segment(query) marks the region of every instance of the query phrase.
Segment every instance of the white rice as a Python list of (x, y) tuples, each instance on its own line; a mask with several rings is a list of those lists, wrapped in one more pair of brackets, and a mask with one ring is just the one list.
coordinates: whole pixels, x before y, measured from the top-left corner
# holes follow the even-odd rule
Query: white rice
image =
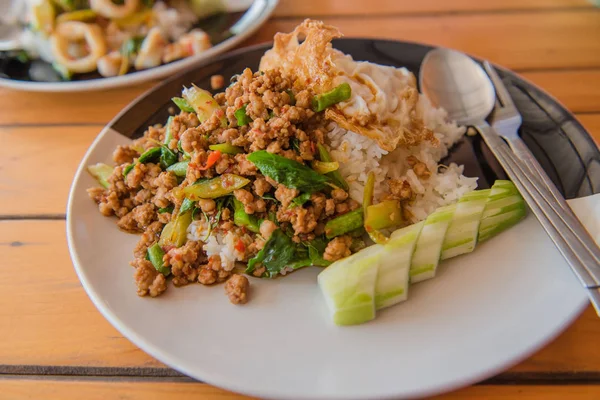
[[(433, 131), (440, 144), (436, 146), (428, 142), (407, 148), (399, 148), (390, 153), (381, 149), (374, 140), (344, 129), (333, 123), (329, 125), (328, 137), (330, 144), (332, 157), (340, 163), (340, 172), (350, 186), (350, 196), (361, 203), (368, 173), (373, 170), (376, 178), (375, 195), (376, 199), (386, 191), (387, 185), (383, 182), (387, 179), (407, 180), (416, 196), (415, 200), (407, 207), (413, 217), (413, 223), (424, 219), (438, 207), (453, 203), (464, 194), (475, 189), (477, 185), (477, 178), (468, 178), (463, 175), (463, 167), (453, 163), (448, 166), (440, 166), (439, 161), (447, 155), (450, 147), (464, 136), (466, 128), (447, 121), (447, 114), (444, 110), (434, 108), (424, 96), (420, 96), (418, 111), (422, 116), (427, 127)], [(406, 162), (409, 155), (414, 156), (420, 161), (426, 164), (432, 176), (426, 180), (420, 180)]]
[(204, 242), (203, 249), (206, 253), (207, 257), (216, 256), (220, 257), (222, 268), (227, 271), (231, 271), (235, 266), (236, 261), (243, 261), (244, 253), (236, 249), (237, 240), (242, 240), (246, 248), (253, 242), (253, 238), (247, 234), (237, 237), (230, 231), (225, 234), (219, 231), (210, 231), (207, 221), (203, 216), (200, 220), (193, 221), (188, 228), (187, 233), (187, 239), (193, 241), (200, 241)]

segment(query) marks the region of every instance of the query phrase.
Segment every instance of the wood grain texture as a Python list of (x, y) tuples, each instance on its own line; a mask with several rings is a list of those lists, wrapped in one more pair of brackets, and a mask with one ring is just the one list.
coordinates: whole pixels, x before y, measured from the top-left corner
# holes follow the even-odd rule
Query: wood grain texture
[[(0, 381), (0, 391), (8, 398), (12, 399), (77, 400), (81, 399), (92, 400), (120, 399), (135, 400), (186, 400), (207, 399), (230, 400), (250, 400), (256, 398), (240, 395), (203, 384), (195, 383), (151, 382), (110, 382), (54, 380), (36, 380), (10, 379)], [(452, 393), (431, 398), (437, 400), (471, 399), (502, 400), (514, 399), (529, 400), (562, 400), (567, 398), (571, 400), (594, 400), (600, 398), (600, 386), (573, 385), (569, 386), (503, 386), (483, 385), (465, 388)]]
[[(600, 40), (600, 12), (596, 10), (580, 10), (582, 11), (530, 13), (507, 13), (472, 15), (451, 15), (398, 17), (392, 16), (349, 18), (345, 17), (326, 17), (325, 22), (337, 26), (348, 37), (359, 37), (397, 39), (451, 47), (491, 61), (515, 70), (563, 68), (600, 67)], [(276, 32), (287, 32), (295, 27), (302, 19), (275, 19), (268, 22), (253, 39), (253, 42), (270, 41)]]
[[(70, 261), (66, 242), (64, 221), (0, 221), (0, 247), (3, 253), (4, 278), (0, 282), (0, 304), (11, 304), (11, 307), (0, 307), (0, 337), (10, 337), (11, 340), (0, 341), (1, 364), (54, 366), (140, 368), (163, 368), (162, 364), (148, 356), (120, 335), (101, 315), (94, 307), (80, 285)], [(600, 371), (600, 346), (595, 345), (600, 334), (600, 321), (590, 307), (568, 330), (546, 348), (510, 371), (543, 373)], [(131, 370), (116, 375), (131, 375)], [(84, 373), (100, 374), (93, 371)]]
[(314, 15), (323, 16), (356, 15), (371, 15), (445, 13), (471, 13), (537, 10), (548, 10), (570, 8), (591, 9), (592, 5), (587, 0), (559, 0), (555, 1), (539, 0), (488, 0), (484, 1), (458, 0), (449, 1), (445, 0), (423, 0), (419, 1), (409, 0), (328, 0), (320, 1), (317, 8), (314, 2), (308, 1), (282, 0), (274, 13), (276, 17), (293, 17)]
[(64, 214), (69, 189), (78, 165), (86, 150), (100, 130), (102, 126), (30, 127), (16, 128), (0, 128), (0, 166), (0, 215), (17, 215)]

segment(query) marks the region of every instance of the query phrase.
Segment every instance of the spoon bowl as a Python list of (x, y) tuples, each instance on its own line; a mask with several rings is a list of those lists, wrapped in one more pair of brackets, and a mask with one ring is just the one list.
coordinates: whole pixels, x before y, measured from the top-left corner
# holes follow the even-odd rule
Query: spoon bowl
[(462, 53), (454, 50), (440, 48), (431, 51), (426, 55), (421, 65), (419, 76), (419, 81), (421, 89), (434, 106), (444, 108), (448, 113), (449, 120), (453, 120), (462, 125), (476, 125), (485, 120), (494, 108), (496, 98), (494, 86), (482, 67), (469, 57)]

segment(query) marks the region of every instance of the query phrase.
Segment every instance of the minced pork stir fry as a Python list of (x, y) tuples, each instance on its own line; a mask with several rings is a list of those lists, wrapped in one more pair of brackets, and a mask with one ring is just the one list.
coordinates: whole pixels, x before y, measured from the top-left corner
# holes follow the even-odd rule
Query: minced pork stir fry
[[(134, 251), (133, 267), (138, 296), (158, 296), (166, 290), (169, 276), (176, 287), (194, 282), (209, 285), (226, 281), (225, 290), (232, 304), (244, 304), (248, 299), (249, 282), (236, 262), (248, 264), (244, 273), (257, 277), (271, 278), (308, 265), (325, 266), (360, 249), (364, 244), (360, 238), (364, 232), (361, 206), (349, 197), (347, 185), (338, 170), (338, 164), (332, 160), (325, 142), (326, 128), (325, 108), (350, 98), (350, 87), (344, 83), (318, 96), (310, 90), (294, 87), (292, 78), (279, 69), (253, 73), (247, 68), (242, 74), (234, 77), (230, 86), (213, 98), (210, 93), (194, 86), (184, 90), (183, 97), (173, 99), (182, 112), (169, 118), (165, 126), (150, 126), (143, 137), (126, 146), (118, 146), (113, 155), (115, 168), (99, 164), (89, 168), (103, 186), (89, 189), (89, 194), (104, 216), (118, 216), (117, 226), (126, 231), (143, 234)], [(223, 77), (213, 77), (213, 83), (218, 85)]]

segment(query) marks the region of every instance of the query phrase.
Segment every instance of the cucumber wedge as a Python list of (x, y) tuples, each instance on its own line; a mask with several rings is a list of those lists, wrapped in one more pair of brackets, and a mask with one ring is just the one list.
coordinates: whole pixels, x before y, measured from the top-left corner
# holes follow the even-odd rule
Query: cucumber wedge
[(476, 245), (481, 217), (485, 207), (491, 189), (481, 190), (473, 191), (462, 196), (457, 204), (453, 219), (446, 233), (442, 247), (441, 260), (450, 258), (473, 251)]
[(375, 306), (377, 310), (394, 305), (407, 299), (408, 295), (409, 277), (412, 256), (424, 222), (420, 222), (398, 230), (392, 233), (390, 239), (384, 247), (379, 265), (379, 269), (375, 286)]
[(495, 182), (491, 190), (490, 196), (488, 197), (479, 228), (478, 242), (482, 242), (494, 236), (519, 222), (526, 214), (526, 207), (523, 199), (512, 182), (503, 180), (500, 180)]
[(324, 295), (334, 323), (338, 325), (348, 325), (359, 324), (375, 319), (375, 287), (383, 246), (375, 245), (362, 250), (347, 258), (336, 261), (318, 275), (318, 283)]
[(446, 233), (456, 211), (456, 205), (450, 205), (438, 209), (430, 215), (425, 221), (416, 245), (410, 268), (410, 279), (411, 283), (416, 283), (434, 277), (439, 263), (442, 246)]

